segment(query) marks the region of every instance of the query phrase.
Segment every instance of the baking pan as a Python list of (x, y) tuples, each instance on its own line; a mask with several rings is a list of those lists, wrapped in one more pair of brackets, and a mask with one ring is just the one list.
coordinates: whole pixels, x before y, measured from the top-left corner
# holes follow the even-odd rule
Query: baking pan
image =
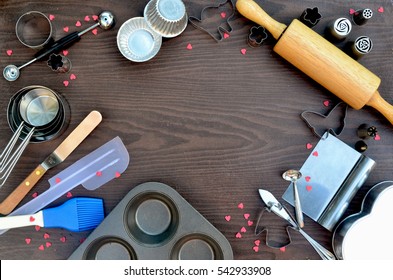
[(178, 193), (172, 188), (162, 183), (154, 182), (146, 182), (132, 189), (120, 202), (104, 220), (72, 254), (68, 259), (85, 259), (140, 260), (144, 259), (179, 260), (220, 260), (233, 259), (232, 249), (225, 236), (221, 233), (199, 213)]

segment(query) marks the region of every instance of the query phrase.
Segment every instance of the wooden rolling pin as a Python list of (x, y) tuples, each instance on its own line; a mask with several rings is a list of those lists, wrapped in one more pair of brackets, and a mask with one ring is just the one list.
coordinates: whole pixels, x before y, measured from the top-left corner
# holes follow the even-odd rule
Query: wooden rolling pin
[(382, 98), (377, 90), (381, 81), (377, 76), (311, 29), (295, 18), (288, 27), (272, 18), (256, 3), (252, 0), (238, 0), (236, 3), (236, 8), (242, 15), (264, 27), (278, 40), (273, 50), (300, 70), (355, 109), (360, 109), (365, 105), (371, 106), (381, 113), (393, 124), (393, 106), (387, 102)]

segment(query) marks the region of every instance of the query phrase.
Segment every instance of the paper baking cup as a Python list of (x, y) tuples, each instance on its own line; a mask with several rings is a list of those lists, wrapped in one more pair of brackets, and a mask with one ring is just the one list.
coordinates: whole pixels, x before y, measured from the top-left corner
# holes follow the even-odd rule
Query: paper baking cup
[(162, 37), (157, 33), (152, 30), (148, 25), (146, 21), (143, 17), (135, 17), (126, 21), (120, 28), (117, 35), (117, 44), (119, 49), (123, 56), (132, 61), (137, 62), (143, 62), (149, 60), (155, 56), (158, 52), (161, 46), (162, 42)]
[(180, 0), (151, 0), (146, 6), (144, 10), (144, 16), (148, 24), (153, 30), (159, 34), (164, 37), (169, 38), (177, 36), (183, 32), (187, 26), (188, 18), (185, 7), (184, 3)]

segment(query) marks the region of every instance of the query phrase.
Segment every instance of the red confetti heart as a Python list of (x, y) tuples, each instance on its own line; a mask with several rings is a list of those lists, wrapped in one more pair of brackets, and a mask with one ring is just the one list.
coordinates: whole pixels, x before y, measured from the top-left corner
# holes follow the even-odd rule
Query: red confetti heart
[(239, 203), (238, 206), (239, 209), (243, 209), (244, 208), (244, 204), (243, 203)]
[(231, 216), (230, 215), (226, 215), (228, 216), (225, 216), (225, 220), (229, 222), (231, 220)]
[(248, 220), (250, 216), (251, 215), (247, 213), (243, 215), (246, 220)]
[(64, 236), (63, 235), (60, 239), (61, 242), (64, 243), (66, 242), (66, 237)]
[(248, 222), (248, 226), (252, 226), (253, 225), (253, 221), (248, 221), (247, 224)]
[(243, 49), (240, 50), (240, 51), (244, 56), (246, 54), (247, 50), (243, 48)]
[(9, 50), (6, 51), (7, 55), (10, 56), (13, 54), (13, 51), (9, 49)]
[(102, 172), (101, 171), (97, 171), (96, 174), (96, 176), (100, 177), (101, 175), (102, 177)]
[(308, 182), (312, 179), (311, 178), (310, 176), (306, 176), (305, 178), (306, 182)]
[(230, 37), (231, 36), (227, 33), (224, 33), (223, 35), (224, 39), (226, 39)]
[(44, 233), (43, 237), (45, 238), (43, 239), (49, 239), (50, 237), (51, 236), (47, 233)]
[(306, 189), (309, 193), (312, 189), (312, 186), (308, 185), (307, 184)]
[(92, 15), (93, 20), (96, 21), (97, 21), (99, 17), (96, 15)]
[(258, 246), (260, 245), (260, 240), (255, 240), (254, 243), (257, 247)]
[(75, 74), (71, 74), (70, 76), (70, 80), (75, 80), (76, 79), (76, 75)]
[(257, 252), (259, 251), (259, 247), (258, 246), (254, 246), (253, 249), (256, 253)]
[(55, 180), (56, 183), (60, 183), (61, 181), (61, 179), (57, 177)]
[(312, 153), (313, 156), (318, 157), (319, 155), (317, 151), (316, 151)]
[(50, 21), (53, 21), (55, 18), (55, 16), (51, 14), (49, 16)]
[(186, 48), (189, 50), (192, 50), (193, 48), (192, 44), (189, 43)]
[(68, 32), (69, 31), (69, 27), (67, 26), (66, 25), (63, 29), (64, 32)]
[(69, 52), (68, 50), (63, 50), (62, 52), (64, 56), (67, 56)]
[(30, 222), (34, 222), (35, 220), (36, 219), (32, 216), (30, 216), (29, 220)]
[(325, 100), (323, 103), (324, 106), (327, 107), (330, 105), (330, 101), (329, 100)]
[(51, 247), (52, 245), (52, 243), (50, 242), (46, 242), (45, 244), (47, 248)]
[(307, 143), (306, 146), (306, 147), (308, 150), (312, 149), (313, 145), (311, 143)]
[(36, 193), (35, 191), (32, 195), (33, 198), (36, 198), (38, 195), (37, 191)]
[(28, 246), (31, 242), (33, 240), (30, 238), (25, 238), (25, 241)]
[(281, 247), (279, 250), (283, 252), (287, 251), (286, 250), (286, 247)]
[(36, 231), (38, 231), (42, 228), (40, 226), (36, 225), (35, 228)]
[(75, 25), (76, 27), (80, 27), (82, 25), (80, 21), (77, 21)]
[(82, 238), (78, 241), (81, 243), (83, 243), (86, 239), (87, 238)]
[(121, 173), (120, 172), (116, 172), (115, 174), (115, 178), (119, 178), (121, 175)]
[(240, 231), (240, 232), (245, 233), (247, 231), (245, 227), (242, 227)]
[(96, 35), (98, 34), (98, 29), (93, 29), (92, 32), (95, 36)]
[(71, 198), (73, 196), (71, 192), (68, 192), (66, 195), (67, 198)]
[(221, 18), (226, 18), (226, 13), (225, 12), (221, 12), (220, 14)]
[(235, 237), (239, 239), (243, 237), (242, 236), (241, 233), (238, 232)]
[(380, 141), (381, 139), (380, 135), (378, 133), (374, 138), (375, 141)]
[(357, 12), (353, 9), (350, 9), (349, 12), (352, 16), (355, 12), (356, 13)]
[(383, 13), (384, 12), (384, 8), (382, 6), (378, 8), (378, 12)]
[(68, 87), (69, 83), (69, 81), (65, 80), (64, 79), (63, 83), (65, 87)]
[(84, 19), (84, 21), (88, 22), (89, 20), (90, 22), (90, 18), (87, 14)]
[(42, 251), (45, 249), (44, 245), (41, 245), (37, 248)]

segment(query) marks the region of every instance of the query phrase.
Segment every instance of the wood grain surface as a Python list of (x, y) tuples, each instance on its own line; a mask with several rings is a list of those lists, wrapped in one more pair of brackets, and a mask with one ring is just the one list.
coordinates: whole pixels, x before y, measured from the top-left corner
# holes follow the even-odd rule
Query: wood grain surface
[[(106, 214), (110, 212), (131, 189), (139, 184), (150, 181), (164, 182), (175, 189), (229, 240), (236, 259), (319, 259), (318, 255), (301, 235), (290, 229), (292, 243), (283, 250), (267, 246), (265, 233), (255, 237), (254, 229), (258, 216), (264, 205), (257, 192), (258, 188), (266, 188), (279, 199), (289, 185), (281, 177), (282, 172), (291, 168), (299, 169), (311, 151), (306, 148), (307, 142), (315, 146), (318, 140), (299, 116), (308, 109), (326, 114), (339, 100), (273, 52), (275, 40), (271, 36), (261, 47), (253, 48), (246, 43), (249, 30), (254, 24), (236, 12), (230, 23), (233, 30), (226, 39), (216, 42), (207, 34), (189, 24), (180, 36), (164, 40), (159, 53), (152, 60), (142, 63), (129, 62), (118, 51), (116, 40), (117, 31), (126, 20), (143, 15), (143, 10), (148, 1), (95, 0), (91, 1), (61, 0), (45, 1), (10, 1), (0, 1), (0, 64), (2, 68), (9, 64), (21, 65), (31, 59), (35, 52), (19, 43), (15, 34), (15, 24), (19, 16), (27, 11), (36, 10), (55, 17), (52, 22), (55, 40), (67, 34), (62, 28), (68, 27), (70, 32), (88, 27), (93, 23), (83, 19), (109, 9), (116, 15), (117, 23), (114, 29), (106, 31), (99, 29), (97, 35), (89, 33), (69, 49), (67, 57), (72, 61), (72, 70), (67, 74), (54, 73), (44, 62), (37, 62), (22, 70), (20, 78), (13, 83), (0, 78), (0, 147), (5, 147), (12, 134), (7, 121), (7, 106), (10, 99), (21, 88), (32, 85), (41, 85), (51, 88), (67, 99), (71, 109), (71, 119), (67, 130), (56, 139), (42, 143), (30, 143), (0, 192), (1, 202), (40, 163), (50, 154), (90, 111), (97, 110), (103, 115), (103, 121), (93, 132), (63, 163), (48, 171), (22, 202), (30, 201), (34, 193), (40, 194), (49, 187), (47, 180), (73, 163), (116, 136), (120, 136), (130, 153), (131, 163), (125, 173), (92, 193), (79, 186), (71, 192), (73, 196), (104, 197)], [(330, 21), (342, 16), (349, 16), (350, 9), (372, 8), (374, 15), (364, 26), (355, 26), (348, 40), (360, 35), (367, 35), (375, 42), (372, 52), (358, 61), (383, 80), (378, 90), (384, 99), (393, 104), (393, 81), (392, 76), (393, 54), (393, 2), (389, 0), (373, 1), (258, 1), (273, 18), (287, 25), (307, 8), (318, 7), (323, 19), (313, 29), (321, 35)], [(357, 127), (366, 122), (377, 127), (380, 140), (367, 139), (368, 148), (365, 154), (375, 160), (377, 165), (364, 185), (356, 195), (345, 215), (358, 211), (365, 193), (376, 183), (392, 179), (393, 155), (393, 126), (379, 113), (368, 106), (360, 110), (348, 109), (345, 129), (339, 138), (352, 147), (358, 140)], [(73, 233), (60, 229), (41, 229), (37, 231), (32, 227), (12, 230), (0, 236), (0, 259), (66, 259), (91, 232)], [(305, 231), (324, 246), (331, 250), (332, 233), (305, 216)], [(282, 225), (272, 215), (266, 215), (262, 222), (270, 227), (267, 244), (285, 241), (286, 235)], [(184, 0), (188, 15), (200, 18), (203, 7), (223, 1), (198, 1)], [(205, 26), (213, 33), (218, 24), (225, 24), (225, 20), (216, 14), (216, 19)], [(258, 252), (252, 250), (256, 239), (262, 240)], [(243, 214), (249, 214), (254, 225), (248, 226)], [(243, 226), (247, 229), (240, 239), (235, 236)], [(66, 196), (56, 201), (54, 205), (66, 200)], [(243, 203), (244, 209), (238, 209), (238, 203)], [(228, 215), (232, 217), (228, 223), (224, 218)], [(82, 27), (74, 26), (79, 19)], [(7, 50), (12, 50), (12, 55), (7, 55)], [(26, 244), (26, 238), (31, 239), (30, 244)], [(69, 79), (72, 73), (77, 79)], [(383, 14), (377, 10), (384, 7)], [(42, 244), (46, 249), (38, 250)]]

